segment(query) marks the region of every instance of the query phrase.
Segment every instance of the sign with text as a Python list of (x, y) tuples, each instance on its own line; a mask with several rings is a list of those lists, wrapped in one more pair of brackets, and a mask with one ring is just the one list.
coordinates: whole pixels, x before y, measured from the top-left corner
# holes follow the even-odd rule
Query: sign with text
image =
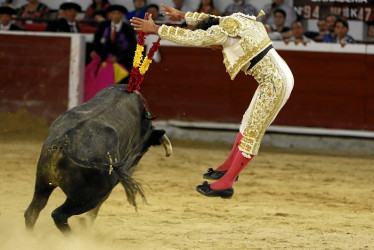
[(374, 21), (374, 0), (294, 0), (294, 9), (298, 15), (306, 19), (317, 19), (324, 18), (328, 14), (333, 14), (341, 16), (349, 20), (357, 20), (367, 22)]

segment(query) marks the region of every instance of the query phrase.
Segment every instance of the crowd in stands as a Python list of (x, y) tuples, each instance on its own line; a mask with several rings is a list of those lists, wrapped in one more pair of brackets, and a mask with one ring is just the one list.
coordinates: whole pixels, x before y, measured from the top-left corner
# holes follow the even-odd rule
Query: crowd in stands
[[(80, 5), (71, 1), (62, 3), (57, 11), (50, 10), (48, 6), (41, 1), (37, 0), (27, 0), (27, 3), (17, 8), (12, 4), (12, 0), (5, 0), (0, 6), (0, 30), (29, 30), (29, 24), (44, 24), (45, 30), (55, 32), (70, 32), (75, 33), (82, 32), (81, 26), (91, 28), (92, 34), (99, 28), (101, 23), (110, 19), (107, 9), (111, 6), (110, 0), (93, 0), (86, 10), (82, 10)], [(306, 21), (297, 16), (294, 10), (282, 0), (271, 0), (271, 3), (266, 4), (263, 8), (265, 15), (258, 20), (263, 22), (269, 35), (272, 40), (283, 40), (286, 44), (291, 42), (304, 44), (316, 42), (339, 43), (343, 45), (349, 43), (356, 43), (355, 39), (349, 35), (349, 28), (347, 20), (341, 17), (331, 14), (318, 21), (318, 30), (306, 30), (305, 25)], [(196, 9), (189, 9), (185, 7), (184, 0), (173, 0), (174, 7), (185, 12), (190, 11), (202, 12), (219, 16), (231, 15), (233, 13), (240, 12), (249, 15), (257, 16), (259, 12), (255, 7), (243, 0), (232, 0), (227, 6), (222, 13), (214, 6), (214, 0), (201, 0)], [(160, 7), (156, 4), (151, 4), (147, 5), (147, 0), (133, 0), (133, 9), (128, 11), (124, 6), (124, 22), (128, 22), (132, 17), (138, 17), (143, 18), (146, 12), (151, 13), (154, 21), (160, 23), (171, 21), (165, 19), (160, 12)], [(83, 14), (79, 20), (77, 18), (79, 13)], [(177, 25), (186, 26), (186, 24), (179, 23)]]

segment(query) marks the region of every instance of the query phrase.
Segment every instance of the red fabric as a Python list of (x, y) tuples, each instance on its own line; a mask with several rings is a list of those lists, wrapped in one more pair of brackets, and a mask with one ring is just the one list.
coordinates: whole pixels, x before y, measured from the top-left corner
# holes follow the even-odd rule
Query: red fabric
[(224, 176), (222, 177), (217, 181), (209, 185), (213, 189), (226, 189), (232, 187), (234, 182), (236, 178), (239, 174), (250, 161), (254, 156), (250, 156), (252, 157), (250, 159), (243, 156), (241, 151), (239, 150), (238, 150), (232, 163), (230, 168)]
[(219, 166), (216, 170), (217, 171), (225, 171), (229, 169), (235, 156), (239, 149), (238, 148), (241, 142), (241, 140), (243, 137), (243, 135), (239, 132), (237, 136), (231, 151), (229, 155), (223, 164)]
[(115, 40), (116, 34), (116, 27), (114, 24), (112, 27), (111, 41), (113, 42)]
[(130, 77), (128, 87), (128, 91), (131, 92), (135, 91), (140, 89), (141, 75), (139, 71), (139, 68), (135, 67), (133, 67), (130, 73)]
[(151, 48), (148, 53), (147, 57), (151, 60), (153, 59), (155, 53), (158, 49), (160, 45), (161, 38), (157, 38), (159, 39), (155, 42), (153, 42), (153, 44)]

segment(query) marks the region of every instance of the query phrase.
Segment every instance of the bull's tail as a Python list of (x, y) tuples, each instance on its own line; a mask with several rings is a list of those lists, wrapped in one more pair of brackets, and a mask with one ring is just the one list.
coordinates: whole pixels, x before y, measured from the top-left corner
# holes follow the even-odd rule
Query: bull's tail
[[(128, 202), (135, 207), (137, 211), (136, 195), (139, 193), (145, 203), (146, 201), (144, 190), (142, 187), (137, 181), (133, 179), (129, 173), (128, 163), (125, 161), (107, 163), (99, 162), (94, 162), (80, 159), (70, 152), (67, 139), (60, 147), (54, 147), (53, 151), (57, 152), (58, 151), (62, 151), (67, 158), (75, 164), (81, 167), (86, 168), (98, 169), (111, 174), (113, 170), (118, 176), (119, 181), (124, 188), (126, 193)], [(109, 157), (110, 161), (112, 161), (110, 155)]]
[(127, 197), (128, 202), (135, 207), (136, 211), (137, 209), (136, 196), (139, 192), (139, 194), (142, 198), (143, 201), (146, 202), (146, 198), (144, 192), (144, 190), (140, 184), (129, 175), (119, 168), (114, 168), (115, 173), (118, 175), (120, 183), (121, 183), (125, 190)]

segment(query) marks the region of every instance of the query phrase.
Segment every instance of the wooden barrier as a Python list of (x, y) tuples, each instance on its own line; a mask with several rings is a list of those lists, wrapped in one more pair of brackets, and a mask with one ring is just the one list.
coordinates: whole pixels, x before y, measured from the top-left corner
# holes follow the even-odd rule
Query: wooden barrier
[[(290, 99), (274, 122), (275, 125), (281, 125), (332, 128), (374, 131), (374, 53), (374, 45), (348, 45), (344, 48), (334, 44), (318, 44), (305, 46), (286, 45), (279, 42), (274, 44), (280, 54), (290, 66), (295, 78), (295, 86)], [(160, 120), (200, 121), (238, 123), (249, 104), (257, 85), (253, 78), (240, 73), (234, 81), (230, 80), (222, 62), (222, 55), (220, 51), (213, 51), (207, 48), (197, 48), (173, 46), (169, 43), (163, 42), (160, 51), (162, 59), (160, 63), (152, 63), (143, 83), (141, 90), (148, 101), (152, 115), (160, 115)], [(81, 102), (84, 64), (80, 58), (83, 54), (78, 50), (74, 51), (70, 35), (62, 35), (21, 32), (17, 35), (8, 33), (0, 35), (0, 59), (3, 63), (0, 68), (0, 112), (12, 112), (18, 109), (24, 108), (51, 121), (68, 108)]]
[(24, 32), (9, 32), (0, 34), (0, 59), (1, 63), (0, 70), (0, 112), (13, 112), (21, 109), (25, 109), (32, 113), (44, 117), (50, 121), (54, 120), (57, 116), (68, 108), (75, 106), (82, 101), (84, 65), (84, 40), (81, 35), (75, 35), (56, 33)]
[[(275, 42), (275, 47), (282, 47), (278, 51), (288, 64), (294, 74), (295, 86), (290, 99), (274, 122), (275, 125), (282, 125), (364, 130), (374, 130), (374, 119), (372, 115), (374, 110), (374, 54), (366, 54), (366, 45), (353, 45), (349, 48), (340, 48), (340, 45), (334, 45), (329, 51), (338, 50), (334, 52), (321, 52), (315, 51), (311, 48), (300, 50), (293, 45), (293, 50), (284, 50), (291, 47)], [(162, 56), (162, 62), (158, 64), (152, 64), (142, 87), (142, 91), (147, 99), (153, 113), (160, 115), (162, 119), (174, 119), (188, 121), (232, 122), (238, 123), (249, 104), (257, 85), (253, 78), (240, 73), (234, 81), (230, 80), (222, 62), (222, 53), (205, 48), (192, 48), (164, 46), (159, 49)], [(333, 45), (320, 44), (313, 46), (322, 47), (328, 47)], [(345, 53), (336, 53), (343, 49)], [(351, 50), (350, 54), (344, 49)]]

